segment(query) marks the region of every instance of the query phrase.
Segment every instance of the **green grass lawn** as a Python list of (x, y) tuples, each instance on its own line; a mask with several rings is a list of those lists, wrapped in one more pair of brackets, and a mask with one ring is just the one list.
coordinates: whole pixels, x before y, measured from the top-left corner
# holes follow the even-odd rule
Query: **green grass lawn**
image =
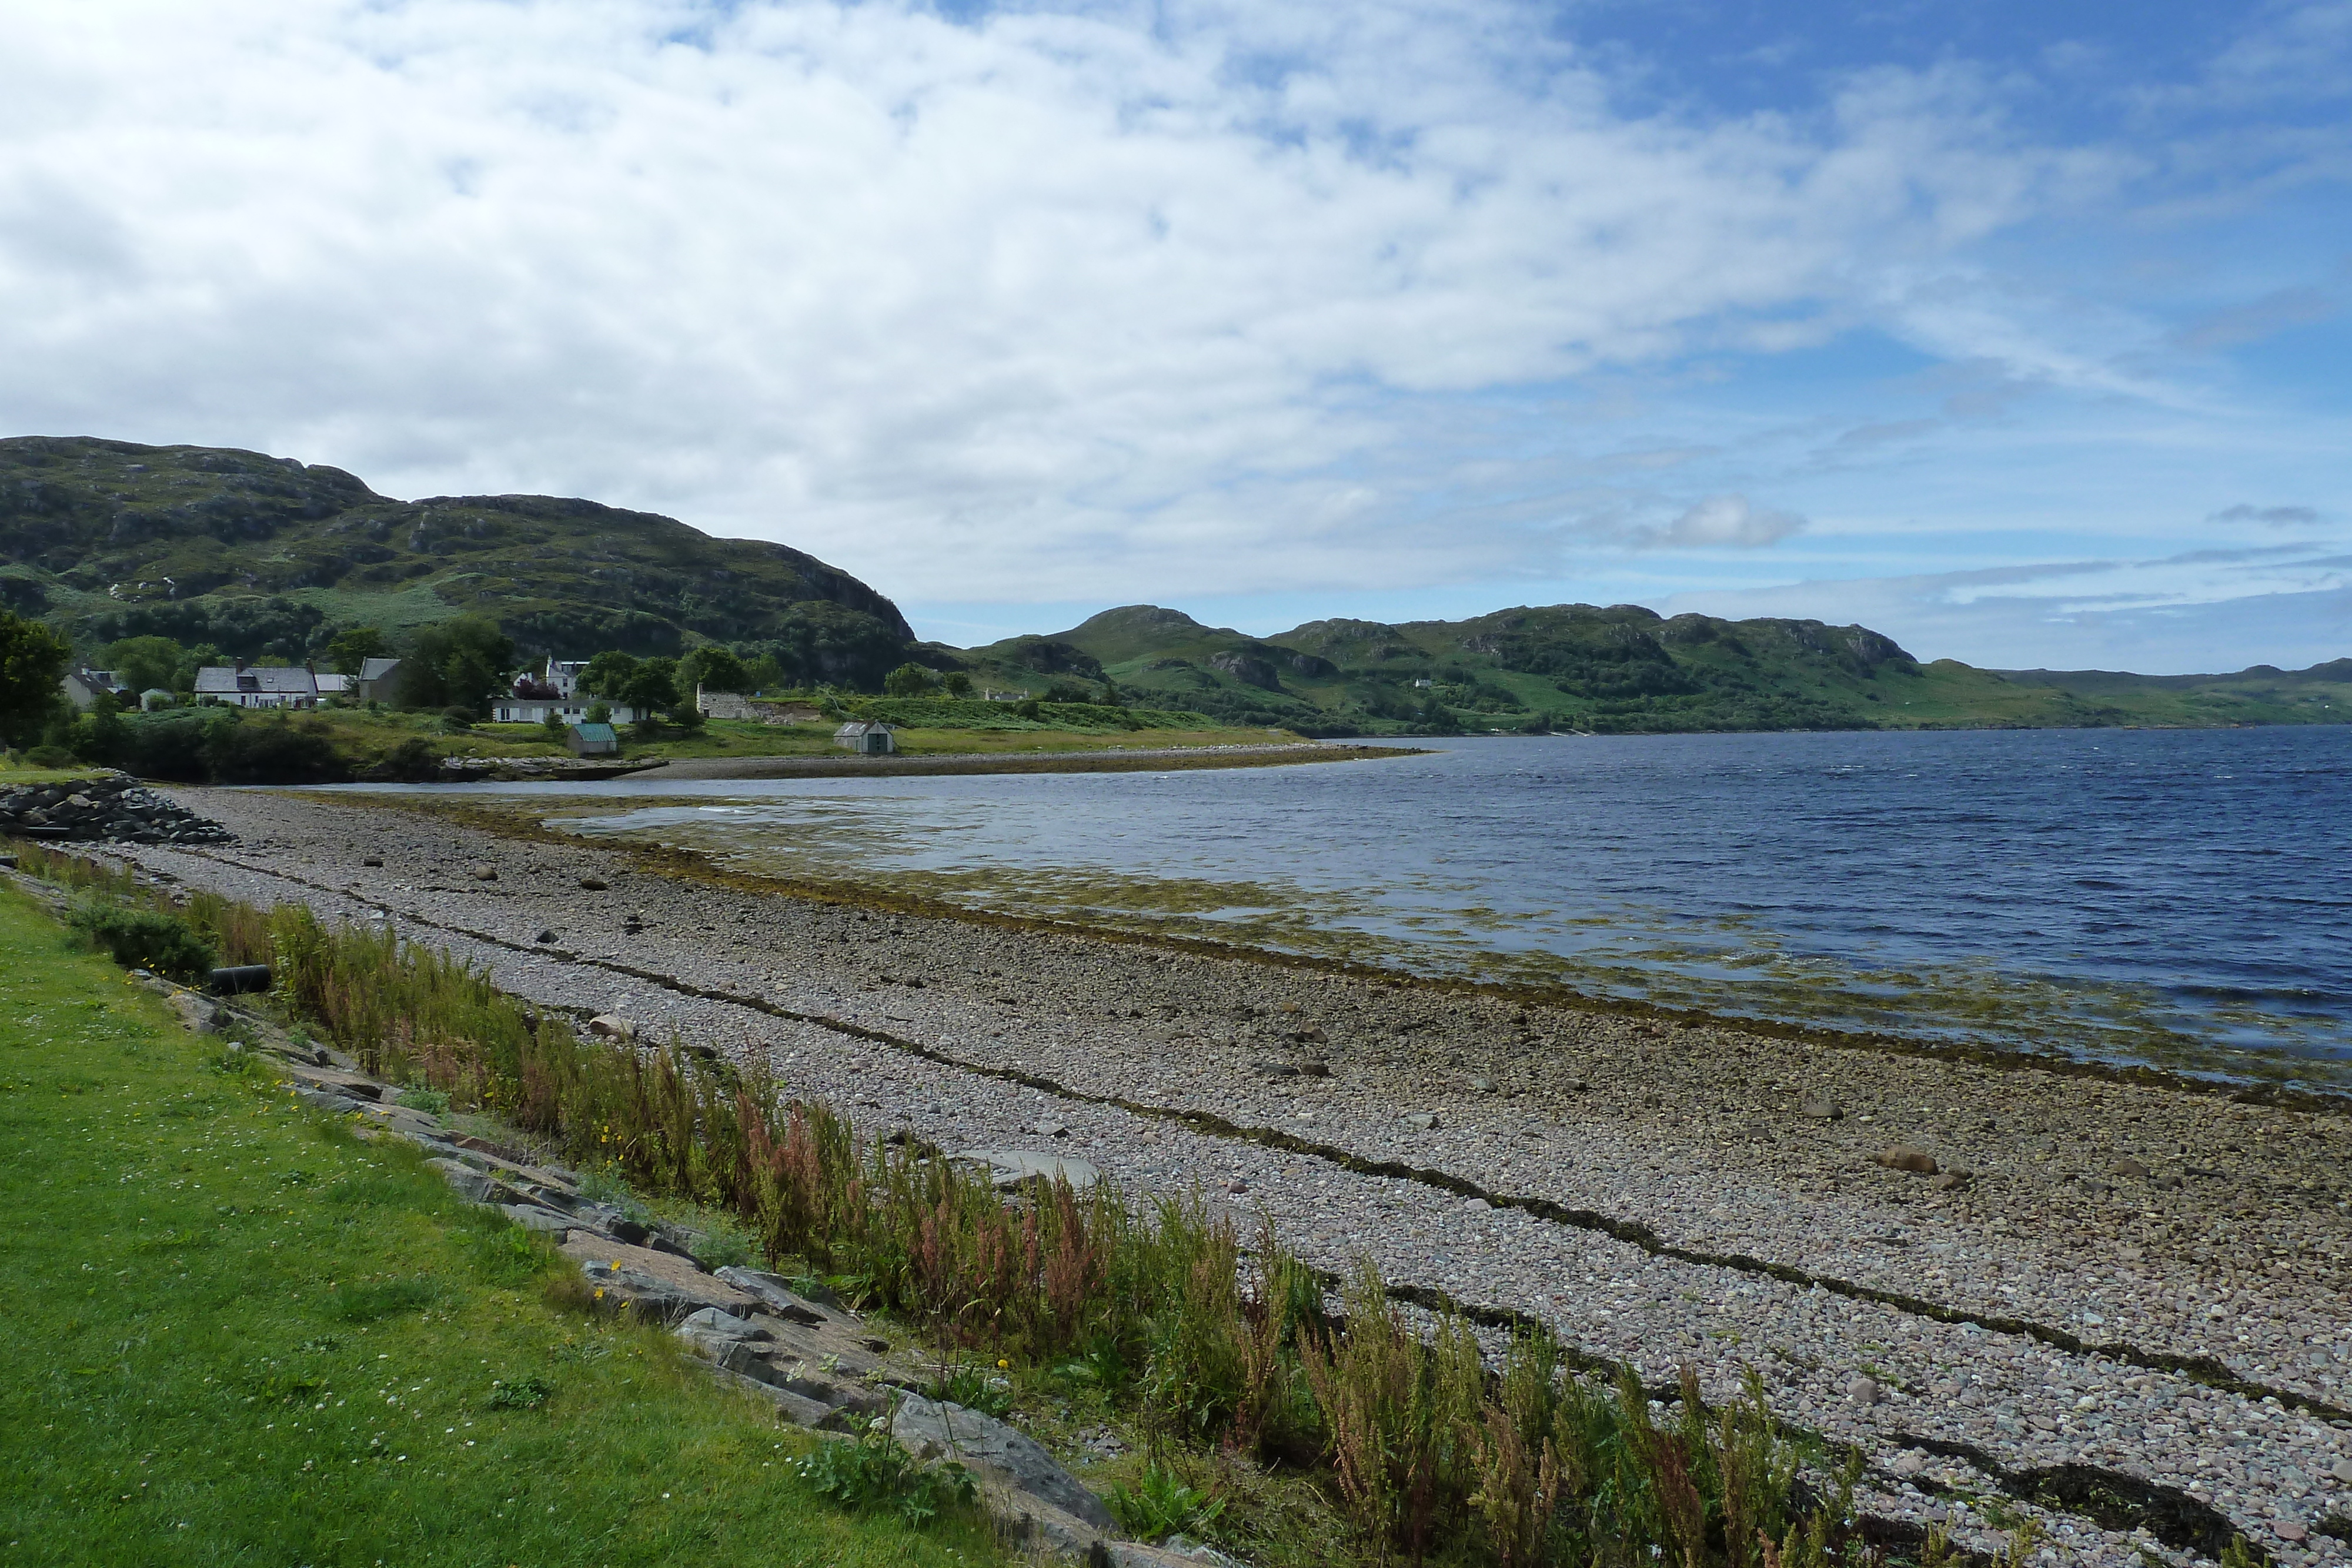
[(916, 1532), (892, 1517), (840, 1512), (789, 1468), (812, 1441), (683, 1361), (663, 1333), (565, 1313), (547, 1299), (558, 1264), (504, 1221), (459, 1202), (404, 1144), (359, 1142), (347, 1125), (297, 1108), (266, 1076), (230, 1070), (106, 960), (70, 951), (61, 927), (14, 889), (0, 889), (0, 1271), (9, 1286), (0, 1338), (0, 1563), (358, 1565), (954, 1563), (999, 1560), (982, 1523), (957, 1519)]

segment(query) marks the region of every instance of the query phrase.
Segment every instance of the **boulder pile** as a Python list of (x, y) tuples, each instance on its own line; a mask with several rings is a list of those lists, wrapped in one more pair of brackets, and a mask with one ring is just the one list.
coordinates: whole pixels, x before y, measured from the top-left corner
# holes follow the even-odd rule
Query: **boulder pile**
[(184, 844), (230, 841), (236, 836), (219, 824), (196, 814), (124, 774), (111, 773), (83, 779), (0, 788), (0, 834), (72, 841), (112, 841), (151, 844)]

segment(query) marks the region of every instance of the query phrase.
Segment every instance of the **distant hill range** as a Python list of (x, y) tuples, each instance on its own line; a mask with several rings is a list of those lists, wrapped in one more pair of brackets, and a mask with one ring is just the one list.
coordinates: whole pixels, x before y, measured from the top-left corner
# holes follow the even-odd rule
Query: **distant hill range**
[(912, 633), (893, 601), (848, 574), (781, 544), (714, 538), (671, 518), (573, 499), (509, 496), (387, 499), (343, 470), (245, 451), (76, 438), (0, 439), (0, 603), (49, 620), (87, 647), (133, 635), (159, 634), (250, 659), (314, 653), (339, 627), (374, 624), (393, 633), (469, 611), (494, 618), (526, 652), (573, 654), (615, 646), (639, 654), (670, 653), (712, 640), (772, 653), (804, 678), (872, 686), (902, 658)]
[(1668, 619), (1637, 606), (1512, 608), (1463, 622), (1318, 621), (1265, 639), (1203, 625), (1175, 611), (1143, 605), (1108, 611), (1060, 634), (1020, 637), (967, 651), (926, 645), (922, 657), (970, 670), (978, 684), (1018, 688), (1109, 679), (1142, 706), (1192, 708), (1228, 721), (1331, 734), (1568, 729), (1603, 733), (1748, 730), (2347, 722), (2352, 718), (2352, 657), (2293, 674), (2261, 665), (2235, 675), (2148, 677), (2123, 674), (1984, 671), (1948, 659), (1923, 664), (1885, 636), (1864, 627), (1782, 619), (1728, 621), (1690, 613)]
[(1520, 608), (1459, 622), (1319, 621), (1261, 639), (1150, 605), (1109, 610), (1066, 632), (965, 649), (917, 642), (893, 601), (852, 576), (781, 544), (713, 538), (675, 519), (573, 499), (512, 496), (391, 500), (344, 471), (246, 451), (75, 438), (0, 439), (0, 603), (56, 623), (89, 653), (120, 637), (159, 633), (247, 659), (314, 655), (341, 628), (374, 624), (394, 634), (467, 612), (494, 618), (526, 653), (580, 656), (605, 648), (671, 654), (711, 641), (776, 657), (798, 680), (873, 690), (902, 662), (969, 674), (980, 687), (1097, 697), (1107, 679), (1138, 706), (1199, 712), (1223, 722), (1331, 735), (1557, 729), (1614, 733), (1715, 730), (2308, 723), (2352, 720), (2352, 658), (2290, 673), (2262, 665), (2235, 674), (2155, 677), (2102, 672), (1988, 671), (1945, 660), (1924, 664), (1878, 632), (1811, 621), (1659, 615), (1635, 606)]

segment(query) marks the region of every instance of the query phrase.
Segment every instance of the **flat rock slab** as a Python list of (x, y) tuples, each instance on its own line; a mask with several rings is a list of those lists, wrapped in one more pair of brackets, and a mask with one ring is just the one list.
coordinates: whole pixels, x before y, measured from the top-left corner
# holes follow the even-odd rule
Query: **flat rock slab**
[(792, 1291), (788, 1281), (776, 1274), (738, 1267), (719, 1269), (716, 1278), (758, 1297), (767, 1312), (802, 1325), (815, 1326), (831, 1321), (826, 1313)]
[(989, 1166), (994, 1185), (1000, 1189), (1010, 1190), (1028, 1181), (1041, 1179), (1049, 1183), (1059, 1177), (1067, 1182), (1074, 1191), (1083, 1192), (1093, 1186), (1099, 1179), (1098, 1168), (1087, 1162), (1047, 1152), (974, 1149), (950, 1155), (953, 1160)]
[(1001, 1420), (960, 1406), (909, 1394), (903, 1396), (892, 1418), (891, 1435), (918, 1456), (954, 1457), (977, 1469), (983, 1464), (1010, 1477), (1018, 1490), (1100, 1531), (1116, 1534), (1118, 1525), (1100, 1499), (1062, 1466), (1034, 1439)]
[[(650, 1281), (688, 1311), (714, 1305), (738, 1316), (746, 1316), (760, 1305), (757, 1298), (698, 1270), (690, 1261), (674, 1255), (600, 1238), (575, 1228), (568, 1233), (559, 1250), (575, 1261), (588, 1267), (592, 1281), (615, 1270)], [(633, 1281), (620, 1281), (625, 1290)]]

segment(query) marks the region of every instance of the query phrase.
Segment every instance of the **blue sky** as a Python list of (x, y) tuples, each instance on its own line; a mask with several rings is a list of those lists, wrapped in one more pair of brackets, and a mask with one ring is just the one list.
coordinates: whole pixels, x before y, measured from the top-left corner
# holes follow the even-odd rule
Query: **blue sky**
[(1987, 664), (2196, 670), (2352, 654), (2351, 0), (2256, 5), (1595, 4), (702, 5), (687, 0), (238, 0), (197, 9), (159, 2), (46, 7), (12, 20), (0, 97), (0, 429), (241, 445), (342, 465), (398, 496), (490, 490), (584, 495), (806, 548), (896, 595), (923, 634), (967, 643), (1148, 601), (1261, 633), (1334, 613), (1404, 621), (1563, 600), (1865, 622), (1922, 653)]

